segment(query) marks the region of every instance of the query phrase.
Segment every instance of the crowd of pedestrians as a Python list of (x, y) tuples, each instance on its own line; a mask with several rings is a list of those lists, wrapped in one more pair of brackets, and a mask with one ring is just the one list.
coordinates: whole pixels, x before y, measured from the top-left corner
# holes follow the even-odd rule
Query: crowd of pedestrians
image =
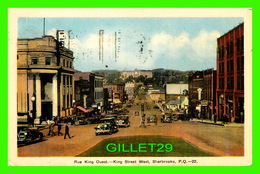
[[(58, 119), (53, 123), (49, 123), (48, 126), (49, 124), (48, 130), (49, 128), (48, 136), (62, 136), (64, 135), (64, 138), (65, 140), (67, 136), (70, 140), (72, 137), (70, 135), (68, 120), (65, 120), (63, 124), (62, 121)], [(62, 127), (66, 127), (65, 128), (64, 134), (62, 132)], [(54, 130), (56, 126), (57, 127), (57, 131), (56, 134)], [(75, 122), (71, 121), (71, 125), (75, 124), (73, 123)]]

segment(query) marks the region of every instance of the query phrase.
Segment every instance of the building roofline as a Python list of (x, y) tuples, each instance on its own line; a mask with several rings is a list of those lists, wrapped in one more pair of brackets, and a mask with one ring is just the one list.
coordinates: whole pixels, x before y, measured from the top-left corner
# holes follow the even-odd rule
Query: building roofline
[(20, 40), (36, 40), (43, 39), (45, 37), (51, 37), (55, 40), (57, 41), (53, 36), (49, 35), (45, 35), (41, 37), (29, 38), (20, 38), (16, 39), (19, 41)]

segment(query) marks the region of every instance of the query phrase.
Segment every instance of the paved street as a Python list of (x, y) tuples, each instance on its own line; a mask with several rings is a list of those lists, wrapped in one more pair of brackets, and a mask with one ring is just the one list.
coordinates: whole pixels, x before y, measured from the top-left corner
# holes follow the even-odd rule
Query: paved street
[[(96, 136), (94, 132), (94, 128), (97, 124), (74, 126), (70, 126), (70, 135), (74, 137), (70, 139), (63, 139), (63, 136), (45, 137), (45, 141), (40, 142), (24, 146), (18, 147), (18, 156), (40, 157), (43, 156), (53, 157), (62, 156), (75, 156), (87, 150), (103, 140), (107, 138), (125, 136), (148, 135), (157, 135), (177, 137), (181, 138), (206, 151), (218, 156), (242, 156), (244, 153), (244, 127), (226, 126), (221, 126), (210, 124), (205, 124), (193, 121), (176, 121), (172, 123), (160, 123), (161, 113), (158, 109), (153, 108), (154, 105), (150, 98), (143, 97), (142, 96), (143, 102), (147, 103), (150, 109), (145, 111), (145, 115), (156, 114), (158, 118), (158, 125), (146, 125), (146, 128), (139, 128), (141, 121), (141, 116), (134, 116), (134, 112), (140, 110), (140, 105), (134, 105), (129, 110), (131, 126), (127, 128), (119, 128), (119, 132), (109, 135), (102, 135)], [(43, 130), (44, 135), (47, 135), (48, 129)], [(134, 102), (141, 102), (140, 98)], [(64, 133), (64, 126), (61, 131)], [(58, 130), (56, 126), (54, 130)]]

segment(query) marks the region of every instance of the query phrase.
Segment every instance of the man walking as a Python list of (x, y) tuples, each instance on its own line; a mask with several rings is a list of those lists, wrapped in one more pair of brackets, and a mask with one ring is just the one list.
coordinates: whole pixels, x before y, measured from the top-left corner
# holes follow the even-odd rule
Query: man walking
[(60, 135), (64, 135), (61, 133), (62, 126), (61, 123), (58, 123), (58, 136)]
[(66, 139), (66, 135), (69, 135), (67, 136), (71, 139), (69, 132), (69, 128), (67, 124), (66, 124), (65, 128), (65, 132), (64, 139)]
[(56, 134), (54, 132), (54, 124), (52, 122), (49, 127), (49, 131), (48, 136), (55, 136)]

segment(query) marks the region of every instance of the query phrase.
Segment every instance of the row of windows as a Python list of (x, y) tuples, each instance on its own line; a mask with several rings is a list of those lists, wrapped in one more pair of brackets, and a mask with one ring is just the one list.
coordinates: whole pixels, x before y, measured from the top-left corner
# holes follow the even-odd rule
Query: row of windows
[[(32, 57), (31, 61), (31, 65), (35, 65), (39, 64), (39, 62), (38, 57)], [(51, 65), (52, 59), (51, 57), (45, 57), (45, 65)]]
[[(238, 76), (237, 79), (237, 89), (240, 90), (244, 90), (244, 76)], [(227, 77), (227, 89), (234, 89), (234, 77)], [(224, 89), (224, 84), (225, 86), (224, 79), (224, 78), (219, 78), (219, 89)]]
[(63, 59), (63, 63), (62, 61), (63, 67), (72, 68), (73, 64), (72, 66), (72, 61), (71, 60)]
[(236, 44), (235, 45), (233, 41), (232, 41), (228, 43), (226, 43), (226, 47), (223, 46), (218, 48), (218, 57), (221, 58), (225, 56), (226, 55), (230, 55), (234, 54), (234, 48), (236, 48), (236, 51), (239, 52), (244, 50), (244, 37), (242, 36), (241, 38), (237, 38), (236, 40)]
[(63, 78), (63, 85), (67, 85), (70, 84), (71, 86), (72, 82), (72, 76), (68, 76), (64, 75)]
[[(73, 64), (72, 66), (72, 61), (64, 59), (63, 60), (63, 66), (65, 67), (72, 68)], [(32, 57), (31, 61), (31, 65), (35, 65), (39, 64), (39, 62), (38, 57)], [(52, 61), (52, 58), (50, 57), (45, 57), (45, 65), (51, 65)]]
[[(237, 66), (236, 64), (237, 71), (244, 70), (244, 56), (240, 57), (238, 57), (237, 60)], [(234, 70), (234, 63), (233, 59), (229, 60), (228, 60), (226, 64), (227, 68), (227, 73), (233, 72)], [(225, 69), (224, 68), (224, 62), (220, 62), (219, 65), (219, 73), (224, 73)]]

